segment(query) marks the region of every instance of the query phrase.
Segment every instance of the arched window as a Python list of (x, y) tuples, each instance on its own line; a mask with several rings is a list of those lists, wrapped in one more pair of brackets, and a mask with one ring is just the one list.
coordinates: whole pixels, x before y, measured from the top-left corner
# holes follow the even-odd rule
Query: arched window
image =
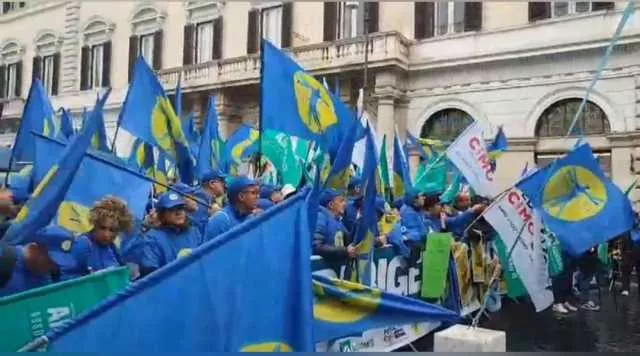
[(42, 82), (49, 95), (57, 95), (58, 93), (60, 58), (60, 51), (62, 43), (61, 36), (50, 30), (46, 30), (41, 32), (36, 36), (35, 43), (35, 56), (33, 57), (32, 74), (32, 78), (39, 78)]
[(104, 19), (95, 15), (89, 19), (84, 27), (83, 34), (83, 45), (81, 55), (81, 63), (80, 90), (86, 90), (110, 86), (111, 52), (111, 39), (115, 26)]
[(24, 53), (24, 48), (18, 44), (18, 42), (13, 40), (9, 40), (0, 45), (0, 98), (13, 98), (21, 96), (22, 70), (22, 57)]
[(163, 33), (162, 29), (166, 16), (165, 14), (160, 12), (150, 3), (144, 3), (136, 8), (132, 14), (130, 21), (132, 34), (129, 39), (129, 71), (130, 79), (136, 58), (141, 55), (154, 70), (159, 70), (162, 66), (162, 55)]
[(421, 132), (421, 137), (446, 141), (452, 141), (470, 125), (474, 122), (473, 118), (466, 112), (458, 109), (445, 109), (432, 114), (423, 126)]
[[(575, 98), (571, 98), (556, 102), (545, 110), (539, 119), (536, 126), (536, 137), (561, 137), (566, 135), (569, 129), (575, 114), (578, 110), (582, 99)], [(578, 120), (572, 134), (583, 135), (595, 135), (610, 133), (610, 127), (608, 119), (602, 109), (595, 104), (588, 101), (585, 106), (583, 115)]]

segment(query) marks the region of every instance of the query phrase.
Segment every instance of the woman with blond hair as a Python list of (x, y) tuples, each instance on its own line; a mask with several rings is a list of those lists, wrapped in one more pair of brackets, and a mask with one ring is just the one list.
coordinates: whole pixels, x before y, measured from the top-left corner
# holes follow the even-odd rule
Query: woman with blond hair
[(76, 260), (77, 264), (75, 271), (62, 271), (65, 272), (71, 272), (79, 276), (85, 275), (100, 270), (124, 264), (115, 243), (116, 239), (119, 234), (131, 232), (133, 222), (133, 218), (126, 205), (126, 203), (119, 199), (111, 196), (107, 196), (94, 204), (90, 212), (90, 221), (92, 228), (90, 231), (78, 237), (75, 242), (73, 248), (73, 254)]

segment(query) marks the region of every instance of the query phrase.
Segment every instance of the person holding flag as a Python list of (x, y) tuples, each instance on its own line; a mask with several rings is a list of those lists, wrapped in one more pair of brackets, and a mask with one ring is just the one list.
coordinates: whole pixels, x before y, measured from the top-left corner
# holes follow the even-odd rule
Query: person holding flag
[(344, 214), (346, 204), (346, 200), (343, 194), (336, 190), (332, 189), (325, 189), (320, 193), (319, 200), (320, 206), (318, 214), (315, 232), (313, 238), (313, 254), (321, 256), (332, 266), (337, 266), (345, 263), (348, 258), (357, 258), (356, 246), (350, 245), (351, 237), (340, 219)]
[(354, 235), (356, 221), (359, 217), (362, 205), (362, 178), (357, 176), (353, 176), (350, 181), (348, 185), (348, 202), (346, 206), (344, 216), (342, 220), (345, 227), (350, 234)]
[(258, 204), (258, 208), (264, 211), (273, 206), (279, 203), (283, 200), (283, 196), (281, 190), (281, 188), (275, 185), (269, 184), (262, 184), (260, 188), (260, 198)]
[(233, 177), (230, 183), (228, 191), (229, 204), (210, 218), (205, 229), (204, 241), (209, 241), (240, 224), (254, 214), (258, 206), (259, 186), (258, 182), (245, 176)]
[(140, 267), (140, 273), (144, 276), (162, 267), (178, 258), (190, 255), (191, 250), (199, 246), (202, 242), (202, 236), (196, 227), (191, 226), (186, 212), (186, 204), (183, 198), (177, 193), (170, 191), (160, 196), (156, 205), (159, 226), (151, 229), (146, 233), (146, 241)]

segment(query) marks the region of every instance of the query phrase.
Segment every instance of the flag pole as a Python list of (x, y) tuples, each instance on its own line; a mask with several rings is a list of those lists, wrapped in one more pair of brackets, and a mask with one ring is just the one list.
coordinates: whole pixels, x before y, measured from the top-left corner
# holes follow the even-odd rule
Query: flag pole
[(363, 31), (364, 35), (364, 52), (363, 75), (363, 113), (368, 96), (368, 80), (369, 48), (369, 34), (368, 30), (369, 16), (367, 9), (366, 3), (361, 0), (360, 2), (363, 9), (364, 17), (363, 21), (364, 25)]
[(255, 172), (256, 179), (260, 179), (258, 175), (262, 172), (263, 134), (263, 117), (262, 119), (263, 111), (263, 86), (264, 64), (264, 42), (263, 37), (262, 14), (262, 8), (259, 8), (259, 14), (258, 18), (259, 24), (259, 45), (260, 67), (259, 95), (258, 122), (259, 129), (258, 148), (258, 153), (256, 159), (256, 164), (254, 168)]

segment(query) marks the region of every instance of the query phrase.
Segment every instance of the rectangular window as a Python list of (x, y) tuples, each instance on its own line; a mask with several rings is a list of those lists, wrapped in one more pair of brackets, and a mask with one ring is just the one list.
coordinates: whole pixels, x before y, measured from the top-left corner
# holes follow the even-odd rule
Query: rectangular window
[(41, 77), (45, 88), (49, 96), (53, 95), (54, 77), (54, 70), (55, 72), (54, 66), (55, 62), (54, 59), (54, 55), (50, 55), (42, 58), (42, 70)]
[[(593, 153), (605, 175), (609, 178), (611, 178), (611, 151), (597, 151)], [(535, 161), (536, 165), (539, 169), (543, 168), (555, 160), (555, 159), (562, 158), (565, 154), (551, 153), (538, 153), (535, 157)]]
[(552, 3), (552, 17), (560, 17), (570, 15), (579, 14), (583, 14), (596, 11), (613, 9), (615, 6), (613, 2), (600, 2), (578, 1), (556, 1)]
[(464, 13), (465, 2), (450, 1), (445, 2), (437, 2), (435, 14), (436, 34), (441, 35), (463, 32), (464, 28), (465, 12)]
[(262, 9), (262, 18), (261, 22), (262, 30), (262, 37), (272, 43), (278, 47), (282, 46), (281, 45), (282, 33), (282, 5), (271, 7)]
[(102, 44), (91, 46), (90, 71), (90, 79), (89, 83), (91, 88), (100, 88), (102, 85), (102, 80), (104, 68), (103, 63), (103, 52), (104, 48)]
[(154, 49), (154, 33), (150, 34), (142, 35), (139, 38), (139, 46), (138, 44), (139, 51), (138, 55), (142, 55), (145, 60), (150, 67), (153, 68), (153, 63), (154, 57), (153, 59)]
[(206, 23), (201, 23), (196, 26), (195, 53), (195, 63), (202, 63), (210, 61), (213, 59), (213, 30), (214, 32), (213, 22), (204, 22)]
[(5, 2), (2, 2), (2, 13), (8, 13), (17, 9), (25, 7), (26, 3), (26, 2), (7, 1), (3, 1)]
[(338, 38), (343, 39), (356, 37), (358, 34), (358, 9), (359, 3), (356, 1), (345, 1), (339, 3), (338, 16), (339, 16), (338, 27)]
[(17, 82), (17, 71), (18, 63), (7, 64), (4, 81), (5, 86), (1, 92), (5, 94), (5, 98), (12, 98), (16, 96)]

